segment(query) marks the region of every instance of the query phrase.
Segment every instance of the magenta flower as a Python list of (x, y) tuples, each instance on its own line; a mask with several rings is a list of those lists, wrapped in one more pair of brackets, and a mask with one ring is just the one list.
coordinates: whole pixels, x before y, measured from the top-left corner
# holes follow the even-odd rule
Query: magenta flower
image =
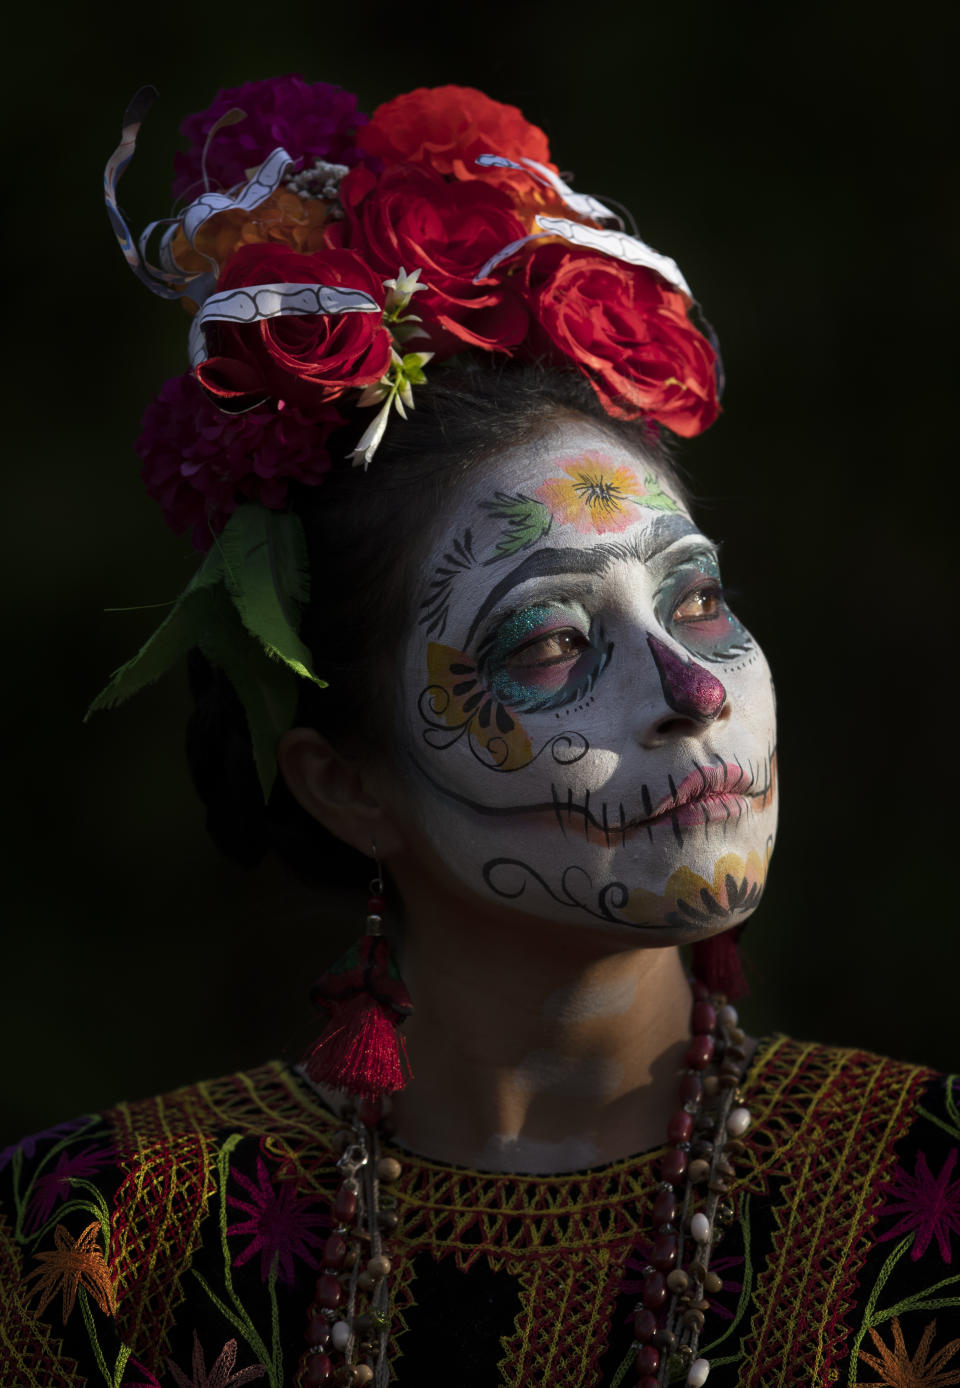
[(935, 1235), (942, 1259), (948, 1265), (951, 1261), (950, 1235), (960, 1233), (960, 1180), (949, 1181), (957, 1159), (957, 1150), (953, 1148), (948, 1155), (938, 1176), (933, 1177), (924, 1153), (917, 1154), (913, 1176), (899, 1165), (892, 1181), (885, 1184), (884, 1191), (893, 1198), (879, 1210), (879, 1217), (900, 1215), (899, 1223), (878, 1238), (880, 1242), (908, 1233), (915, 1233), (910, 1257), (915, 1261), (922, 1257)]
[(343, 421), (334, 406), (326, 406), (323, 417), (309, 417), (294, 407), (263, 406), (240, 414), (226, 414), (213, 404), (190, 373), (169, 379), (145, 411), (135, 448), (142, 461), (142, 476), (147, 492), (161, 504), (167, 524), (177, 533), (190, 532), (195, 548), (206, 551), (240, 500), (257, 501), (271, 510), (284, 507), (290, 480), (316, 486), (331, 466), (325, 440)]
[(330, 1216), (318, 1208), (310, 1208), (317, 1203), (301, 1195), (292, 1181), (281, 1181), (276, 1188), (272, 1186), (263, 1159), (257, 1156), (257, 1185), (240, 1171), (233, 1171), (234, 1180), (249, 1194), (249, 1201), (230, 1195), (227, 1203), (249, 1216), (245, 1221), (228, 1226), (228, 1236), (251, 1235), (251, 1241), (234, 1260), (234, 1267), (243, 1266), (259, 1251), (261, 1280), (266, 1280), (273, 1266), (277, 1265), (281, 1280), (291, 1284), (294, 1280), (294, 1257), (299, 1258), (314, 1270), (319, 1266), (310, 1249), (324, 1242), (325, 1233), (314, 1232), (319, 1228), (326, 1231), (330, 1225)]
[(77, 1152), (62, 1151), (59, 1155), (54, 1169), (38, 1177), (34, 1185), (25, 1226), (27, 1232), (36, 1231), (46, 1222), (58, 1202), (67, 1198), (70, 1192), (71, 1180), (89, 1178), (114, 1156), (111, 1149), (88, 1148)]
[[(733, 1313), (718, 1298), (728, 1293), (738, 1293), (742, 1291), (742, 1282), (728, 1280), (729, 1274), (744, 1264), (743, 1256), (714, 1257), (710, 1260), (710, 1270), (721, 1277), (722, 1287), (716, 1297), (708, 1295), (711, 1310), (724, 1320), (733, 1320)], [(625, 1265), (617, 1295), (640, 1295), (652, 1245), (644, 1241), (636, 1245)], [(631, 1309), (626, 1319), (630, 1319), (634, 1313)]]
[(245, 179), (247, 170), (257, 166), (279, 145), (295, 159), (311, 163), (316, 159), (351, 166), (360, 162), (355, 141), (358, 128), (367, 123), (368, 117), (357, 110), (357, 97), (337, 86), (322, 82), (309, 84), (300, 76), (292, 75), (249, 82), (237, 87), (220, 90), (208, 110), (187, 116), (180, 129), (190, 142), (190, 149), (175, 156), (174, 197), (196, 197), (205, 190), (201, 164), (205, 141), (215, 122), (233, 108), (243, 109), (246, 119), (220, 129), (210, 142), (206, 160), (206, 171), (212, 190), (227, 189)]

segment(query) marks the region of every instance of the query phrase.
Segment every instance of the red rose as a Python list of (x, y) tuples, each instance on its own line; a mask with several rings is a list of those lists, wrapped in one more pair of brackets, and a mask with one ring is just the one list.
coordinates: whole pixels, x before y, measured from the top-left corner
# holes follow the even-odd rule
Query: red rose
[[(195, 375), (214, 400), (232, 408), (243, 408), (271, 397), (310, 412), (355, 387), (364, 387), (382, 378), (391, 363), (391, 341), (379, 312), (349, 312), (336, 315), (318, 314), (280, 316), (253, 323), (237, 325), (217, 322), (214, 326), (217, 353), (195, 367)], [(382, 306), (385, 298), (381, 282), (353, 251), (327, 250), (305, 254), (277, 244), (255, 244), (241, 248), (230, 258), (218, 281), (218, 291), (271, 283), (321, 284), (362, 290)]]
[(511, 199), (502, 191), (476, 180), (465, 184), (449, 183), (429, 169), (396, 165), (377, 178), (365, 169), (354, 169), (339, 186), (344, 219), (328, 224), (328, 244), (353, 248), (383, 278), (395, 278), (401, 267), (409, 273), (419, 268), (425, 290), (416, 294), (412, 305), (431, 341), (413, 339), (411, 346), (422, 345), (441, 355), (462, 349), (463, 342), (492, 350), (508, 350), (522, 340), (528, 325), (527, 312), (510, 276), (490, 278), (475, 286), (474, 275), (494, 253), (526, 232), (514, 214)]
[(652, 417), (678, 435), (689, 437), (704, 431), (719, 413), (713, 348), (688, 319), (684, 297), (669, 288), (654, 272), (587, 251), (572, 249), (554, 243), (536, 251), (527, 265), (526, 286), (536, 327), (530, 344), (534, 351), (541, 346), (572, 361), (589, 380), (608, 413), (621, 418)]
[(380, 158), (387, 167), (399, 164), (416, 164), (459, 180), (482, 179), (492, 183), (525, 191), (530, 185), (529, 177), (514, 170), (486, 169), (474, 162), (480, 153), (500, 154), (516, 161), (523, 156), (558, 170), (550, 162), (548, 141), (544, 132), (527, 121), (518, 108), (495, 101), (476, 89), (451, 85), (432, 89), (420, 88), (381, 105), (357, 135), (358, 146), (366, 153)]

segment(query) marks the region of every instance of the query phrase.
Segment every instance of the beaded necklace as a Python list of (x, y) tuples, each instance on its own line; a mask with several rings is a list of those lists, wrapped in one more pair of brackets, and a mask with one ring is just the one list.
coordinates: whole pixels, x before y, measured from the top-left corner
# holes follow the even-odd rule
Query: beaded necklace
[[(679, 1077), (679, 1107), (667, 1124), (667, 1142), (651, 1212), (652, 1244), (632, 1322), (636, 1347), (636, 1388), (661, 1388), (684, 1374), (689, 1388), (701, 1388), (709, 1374), (709, 1362), (697, 1353), (709, 1304), (706, 1297), (720, 1290), (720, 1279), (709, 1268), (711, 1253), (735, 1215), (728, 1197), (734, 1160), (745, 1151), (742, 1138), (751, 1121), (738, 1090), (747, 1058), (735, 1008), (694, 979), (690, 1041)], [(362, 1099), (341, 1109), (342, 1127), (334, 1137), (341, 1180), (332, 1205), (334, 1229), (326, 1242), (306, 1332), (307, 1349), (301, 1357), (295, 1382), (297, 1388), (319, 1388), (327, 1383), (342, 1388), (386, 1388), (388, 1382), (389, 1278), (392, 1267), (383, 1240), (398, 1224), (390, 1189), (403, 1172), (399, 1160), (382, 1152), (382, 1141), (392, 1135), (393, 1125), (384, 1099)]]

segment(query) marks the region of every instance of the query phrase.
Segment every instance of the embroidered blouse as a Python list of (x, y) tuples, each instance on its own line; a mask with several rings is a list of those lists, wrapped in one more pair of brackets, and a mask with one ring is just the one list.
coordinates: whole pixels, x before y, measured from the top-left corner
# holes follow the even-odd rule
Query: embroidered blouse
[[(0, 1153), (0, 1383), (5, 1388), (230, 1388), (247, 1383), (293, 1388), (332, 1216), (338, 1121), (288, 1065), (272, 1064), (58, 1125)], [(865, 1053), (776, 1038), (763, 1040), (742, 1088), (754, 1119), (731, 1191), (732, 1216), (710, 1265), (723, 1280), (708, 1312), (700, 1351), (711, 1362), (710, 1387), (843, 1384), (847, 1387), (931, 1388), (960, 1383), (960, 1269), (952, 1266), (953, 1240), (960, 1235), (960, 1087), (954, 1078)], [(559, 1175), (490, 1175), (391, 1150), (403, 1171), (391, 1191), (398, 1225), (390, 1236), (390, 1379), (404, 1388), (446, 1383), (462, 1388), (626, 1388), (637, 1380), (631, 1322), (648, 1249), (657, 1151), (586, 1171)]]

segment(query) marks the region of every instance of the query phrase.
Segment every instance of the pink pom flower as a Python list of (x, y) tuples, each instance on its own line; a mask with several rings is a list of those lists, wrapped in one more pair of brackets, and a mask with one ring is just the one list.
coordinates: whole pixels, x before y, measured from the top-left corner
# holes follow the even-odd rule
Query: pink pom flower
[(294, 159), (321, 160), (351, 166), (359, 162), (355, 134), (369, 118), (357, 110), (357, 97), (337, 86), (322, 82), (310, 84), (296, 74), (246, 83), (238, 87), (221, 90), (207, 110), (186, 117), (180, 132), (190, 140), (190, 149), (175, 156), (174, 197), (197, 197), (204, 189), (202, 158), (207, 135), (218, 120), (235, 106), (246, 113), (245, 119), (218, 131), (211, 141), (206, 160), (206, 172), (212, 189), (226, 189), (244, 180), (247, 170), (260, 164), (276, 146), (283, 146)]
[(291, 480), (312, 486), (320, 482), (332, 463), (325, 446), (328, 435), (344, 421), (333, 406), (326, 406), (322, 415), (309, 417), (294, 407), (263, 406), (234, 416), (220, 411), (209, 399), (191, 373), (169, 379), (145, 411), (135, 448), (142, 461), (142, 476), (147, 491), (160, 504), (169, 527), (177, 533), (190, 532), (195, 548), (206, 551), (240, 501), (256, 501), (270, 509), (283, 508)]

